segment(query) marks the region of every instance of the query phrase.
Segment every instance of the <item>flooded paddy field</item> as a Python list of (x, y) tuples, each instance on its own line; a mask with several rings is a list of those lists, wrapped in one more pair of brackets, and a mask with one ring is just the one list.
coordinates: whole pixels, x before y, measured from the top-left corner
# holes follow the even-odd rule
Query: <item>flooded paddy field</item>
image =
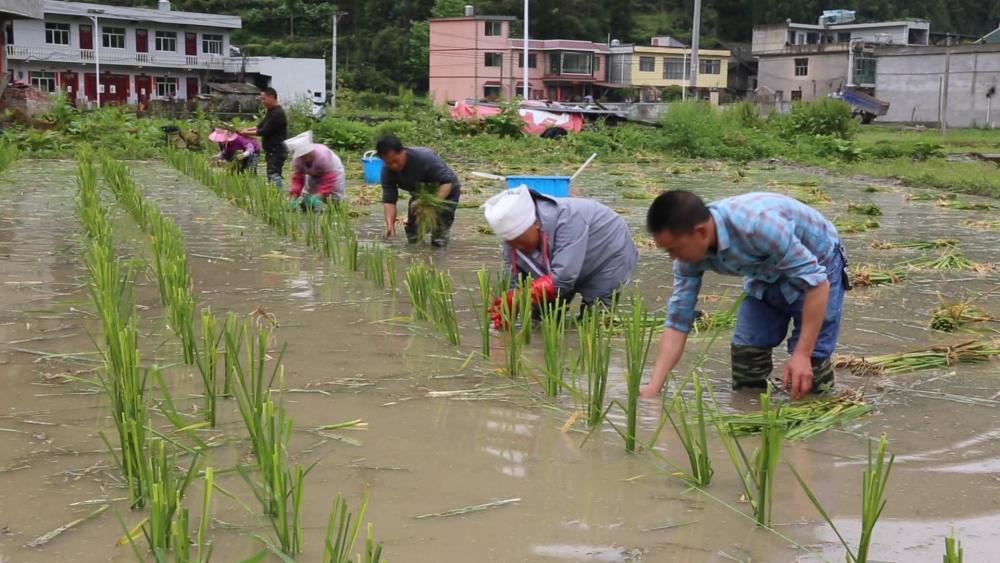
[[(315, 466), (305, 480), (303, 561), (320, 561), (325, 527), (333, 498), (341, 491), (355, 506), (366, 490), (372, 498), (365, 520), (371, 522), (388, 561), (842, 561), (843, 549), (783, 463), (776, 477), (774, 532), (758, 528), (749, 515), (737, 475), (720, 443), (712, 441), (713, 482), (703, 491), (688, 487), (661, 458), (682, 462), (685, 453), (669, 428), (660, 435), (653, 452), (626, 454), (621, 439), (607, 423), (589, 439), (582, 424), (565, 425), (575, 409), (571, 398), (545, 399), (532, 380), (505, 377), (498, 341), (492, 360), (480, 360), (475, 304), (476, 269), (499, 269), (500, 248), (475, 205), (500, 187), (485, 181), (468, 181), (447, 252), (395, 241), (400, 277), (412, 260), (427, 259), (454, 275), (462, 346), (451, 346), (426, 323), (412, 323), (405, 289), (381, 289), (301, 244), (274, 234), (268, 227), (162, 162), (131, 162), (130, 168), (149, 200), (177, 222), (184, 234), (198, 307), (276, 322), (274, 352), (285, 342), (286, 405), (295, 426), (291, 452), (294, 462)], [(129, 509), (121, 477), (97, 432), (114, 432), (105, 395), (77, 378), (90, 379), (101, 361), (94, 343), (100, 329), (87, 293), (80, 224), (75, 212), (75, 162), (22, 160), (5, 173), (0, 188), (0, 562), (134, 560), (116, 512), (131, 526), (142, 517)], [(886, 433), (897, 460), (887, 488), (888, 505), (875, 531), (872, 558), (879, 561), (940, 561), (946, 535), (954, 529), (970, 561), (996, 560), (1000, 549), (1000, 367), (995, 361), (865, 379), (838, 370), (838, 386), (863, 388), (875, 411), (843, 428), (784, 445), (781, 456), (805, 478), (852, 545), (857, 542), (868, 437)], [(916, 191), (777, 166), (677, 165), (596, 165), (581, 178), (580, 195), (596, 198), (623, 214), (642, 246), (635, 282), (649, 304), (660, 309), (671, 292), (670, 260), (647, 244), (642, 225), (650, 198), (661, 189), (685, 188), (711, 199), (758, 189), (800, 194), (819, 188), (832, 200), (813, 202), (828, 218), (848, 218), (848, 203), (873, 203), (881, 209), (878, 228), (843, 236), (851, 262), (890, 265), (927, 254), (919, 250), (881, 250), (871, 242), (954, 238), (965, 257), (977, 263), (999, 262), (1000, 231), (974, 221), (997, 221), (997, 210), (962, 210), (911, 197)], [(929, 328), (932, 311), (944, 300), (975, 298), (983, 312), (1000, 318), (1000, 271), (912, 271), (902, 284), (853, 290), (846, 298), (840, 352), (862, 356), (993, 337), (991, 333), (940, 333)], [(194, 414), (203, 385), (195, 369), (181, 364), (179, 342), (165, 326), (147, 239), (103, 187), (113, 220), (115, 248), (135, 260), (143, 364), (160, 364), (180, 410)], [(210, 532), (216, 561), (240, 561), (260, 552), (259, 537), (272, 534), (267, 520), (224, 495), (214, 496)], [(216, 469), (220, 485), (254, 508), (252, 495), (232, 468), (250, 455), (234, 401), (221, 398), (218, 428), (199, 432), (213, 446), (201, 462)], [(726, 333), (714, 343), (692, 342), (681, 375), (708, 345), (705, 368), (724, 411), (760, 408), (754, 394), (729, 392), (729, 349)], [(361, 240), (376, 238), (382, 223), (378, 192), (354, 180), (349, 185)], [(740, 292), (739, 279), (707, 275), (702, 293), (719, 298), (701, 302), (706, 311), (728, 306)], [(616, 339), (609, 381), (609, 399), (625, 399), (624, 349)], [(659, 401), (641, 403), (640, 443), (650, 440), (661, 416)], [(452, 517), (415, 517), (499, 501), (504, 505)], [(87, 520), (33, 548), (36, 538), (82, 517)], [(357, 419), (366, 425), (327, 432), (316, 428)], [(201, 486), (197, 480), (188, 494), (192, 507), (200, 504)], [(538, 337), (526, 352), (530, 362), (542, 354)], [(170, 424), (153, 409), (153, 425), (167, 431)]]

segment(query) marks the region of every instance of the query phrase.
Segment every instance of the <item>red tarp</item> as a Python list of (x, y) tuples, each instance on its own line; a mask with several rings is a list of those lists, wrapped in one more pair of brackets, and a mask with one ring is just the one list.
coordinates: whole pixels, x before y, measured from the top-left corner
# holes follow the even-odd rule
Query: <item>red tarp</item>
[[(525, 124), (522, 129), (526, 134), (539, 135), (551, 127), (560, 127), (570, 132), (579, 133), (583, 128), (583, 117), (579, 114), (555, 113), (538, 109), (528, 109), (522, 108), (518, 110)], [(500, 112), (500, 108), (484, 106), (471, 106), (463, 101), (458, 101), (451, 111), (452, 117), (456, 120), (480, 120), (486, 117)]]

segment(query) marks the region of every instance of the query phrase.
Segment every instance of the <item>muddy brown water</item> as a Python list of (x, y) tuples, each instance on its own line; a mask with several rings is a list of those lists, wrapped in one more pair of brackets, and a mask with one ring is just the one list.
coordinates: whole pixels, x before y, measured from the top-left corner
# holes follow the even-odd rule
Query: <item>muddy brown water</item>
[[(451, 347), (426, 326), (409, 324), (405, 291), (380, 290), (300, 246), (272, 234), (266, 227), (160, 162), (130, 163), (146, 194), (178, 222), (185, 234), (199, 306), (247, 314), (262, 307), (278, 320), (277, 340), (288, 343), (285, 363), (288, 410), (296, 425), (292, 456), (303, 465), (319, 462), (306, 481), (304, 561), (320, 561), (326, 516), (337, 491), (355, 503), (369, 490), (371, 521), (390, 561), (803, 561), (843, 559), (842, 550), (786, 468), (778, 469), (774, 533), (755, 528), (741, 499), (737, 477), (719, 443), (713, 445), (714, 480), (706, 492), (690, 490), (653, 454), (627, 455), (620, 439), (607, 424), (583, 446), (583, 432), (559, 430), (573, 409), (569, 398), (546, 402), (528, 382), (512, 382), (499, 373), (500, 362), (467, 361), (478, 348), (478, 328), (469, 309), (475, 269), (499, 265), (498, 242), (476, 230), (483, 222), (477, 208), (460, 208), (452, 245), (446, 253), (396, 242), (401, 272), (410, 257), (427, 257), (456, 275), (463, 346)], [(99, 505), (81, 503), (126, 496), (97, 431), (113, 432), (105, 399), (86, 384), (65, 382), (59, 375), (91, 376), (98, 359), (91, 338), (98, 329), (88, 300), (74, 200), (74, 163), (26, 160), (5, 172), (0, 190), (0, 562), (132, 560), (130, 548), (114, 545), (124, 535), (114, 512), (133, 524), (141, 517), (117, 499), (111, 509), (38, 547), (24, 547), (34, 538), (91, 512)], [(897, 465), (888, 485), (888, 506), (876, 530), (872, 557), (880, 561), (937, 561), (943, 551), (943, 538), (953, 527), (971, 561), (997, 560), (1000, 545), (1000, 416), (998, 363), (894, 376), (867, 390), (877, 412), (843, 429), (784, 446), (783, 457), (803, 474), (852, 543), (858, 539), (861, 477), (868, 435), (888, 434)], [(957, 237), (966, 256), (980, 262), (996, 262), (1000, 233), (963, 227), (963, 219), (995, 217), (995, 213), (941, 209), (930, 202), (906, 202), (902, 188), (866, 193), (869, 183), (764, 166), (743, 169), (713, 164), (677, 166), (596, 166), (585, 175), (580, 191), (620, 210), (639, 235), (647, 201), (621, 198), (621, 191), (681, 186), (711, 198), (760, 189), (787, 191), (789, 184), (816, 181), (835, 201), (816, 206), (830, 217), (846, 214), (847, 201), (872, 201), (882, 208), (881, 229), (844, 237), (852, 261), (890, 263), (920, 254), (870, 250), (869, 241)], [(998, 273), (924, 272), (895, 287), (854, 290), (846, 300), (841, 352), (882, 353), (974, 337), (933, 333), (926, 325), (938, 300), (984, 294), (1000, 284)], [(201, 380), (191, 369), (178, 365), (179, 347), (165, 325), (154, 282), (140, 261), (136, 284), (144, 362), (163, 364), (175, 398), (192, 414)], [(253, 534), (270, 536), (268, 522), (221, 495), (214, 496), (212, 535), (216, 561), (239, 561), (261, 549)], [(234, 404), (222, 401), (220, 425), (204, 436), (233, 440), (205, 455), (204, 463), (220, 470), (231, 468), (247, 454)], [(722, 338), (708, 350), (707, 369), (724, 409), (754, 409), (754, 397), (728, 392), (728, 347)], [(669, 263), (658, 251), (644, 249), (635, 281), (649, 300), (661, 307), (670, 287)], [(141, 260), (149, 254), (148, 243), (129, 218), (114, 206), (116, 248)], [(499, 508), (451, 518), (414, 519), (419, 515), (514, 498), (521, 500)], [(739, 280), (709, 276), (703, 293), (735, 297)], [(608, 396), (623, 399), (622, 352), (617, 343)], [(364, 238), (378, 233), (381, 208), (375, 203), (357, 223)], [(643, 403), (641, 439), (648, 439), (658, 420), (659, 404)], [(255, 502), (238, 476), (228, 473), (218, 479), (253, 508)], [(655, 448), (664, 456), (682, 462), (676, 437), (665, 431)], [(368, 426), (318, 435), (313, 427), (361, 418)], [(470, 182), (467, 201), (482, 201), (496, 185)], [(987, 295), (978, 304), (1000, 317), (1000, 301)], [(195, 484), (187, 502), (198, 513), (201, 491)], [(841, 373), (838, 382), (857, 388), (866, 382)], [(979, 405), (949, 399), (954, 396), (979, 398)], [(432, 391), (476, 391), (435, 397)], [(537, 338), (528, 355), (538, 355)]]

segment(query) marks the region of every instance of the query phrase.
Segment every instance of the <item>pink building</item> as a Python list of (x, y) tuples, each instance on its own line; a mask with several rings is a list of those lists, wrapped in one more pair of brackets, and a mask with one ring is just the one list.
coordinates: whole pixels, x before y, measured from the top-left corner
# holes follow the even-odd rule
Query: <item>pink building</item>
[[(429, 85), (436, 104), (466, 99), (510, 98), (523, 94), (523, 40), (510, 38), (511, 25), (519, 20), (508, 16), (474, 16), (430, 19)], [(599, 88), (614, 86), (605, 82), (609, 46), (587, 41), (563, 40), (529, 40), (529, 54), (528, 58), (530, 99), (573, 100), (589, 95), (599, 96)]]

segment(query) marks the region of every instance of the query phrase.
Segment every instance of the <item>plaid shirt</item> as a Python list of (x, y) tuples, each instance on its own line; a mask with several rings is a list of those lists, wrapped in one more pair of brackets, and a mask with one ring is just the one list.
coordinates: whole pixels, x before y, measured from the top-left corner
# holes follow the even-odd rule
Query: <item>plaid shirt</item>
[(695, 309), (704, 271), (710, 270), (723, 274), (744, 276), (744, 290), (749, 295), (761, 300), (767, 287), (777, 284), (789, 305), (800, 298), (808, 288), (815, 287), (827, 279), (826, 264), (835, 256), (839, 245), (839, 236), (834, 226), (817, 211), (790, 197), (771, 193), (750, 193), (724, 199), (707, 205), (715, 222), (718, 241), (717, 249), (709, 251), (704, 259), (696, 263), (673, 260), (673, 293), (668, 303), (665, 326), (686, 333), (690, 331), (695, 315)]

